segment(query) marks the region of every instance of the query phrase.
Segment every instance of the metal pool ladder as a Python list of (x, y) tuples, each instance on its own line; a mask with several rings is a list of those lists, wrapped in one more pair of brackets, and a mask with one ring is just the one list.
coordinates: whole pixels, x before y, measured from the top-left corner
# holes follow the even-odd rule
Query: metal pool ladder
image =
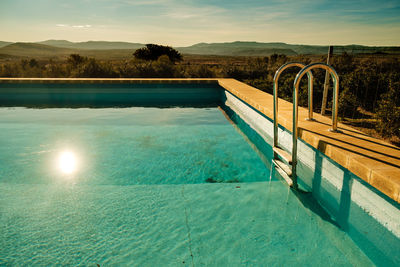
[[(308, 79), (308, 116), (307, 120), (313, 121), (313, 76), (311, 70), (317, 68), (324, 69), (330, 73), (334, 84), (332, 116), (332, 128), (330, 131), (335, 132), (339, 132), (337, 129), (337, 108), (338, 102), (339, 80), (337, 73), (332, 67), (324, 63), (315, 63), (305, 66), (304, 64), (297, 62), (291, 62), (283, 65), (276, 71), (274, 78), (273, 92), (274, 118), (273, 149), (274, 159), (273, 157), (273, 162), (279, 172), (288, 184), (295, 189), (298, 189), (296, 168), (297, 166), (297, 150), (298, 128), (298, 93), (300, 82), (303, 76), (307, 73)], [(302, 68), (296, 76), (293, 89), (293, 109), (292, 140), (292, 152), (291, 154), (279, 146), (278, 137), (278, 80), (282, 72), (286, 69), (291, 67), (298, 67)]]

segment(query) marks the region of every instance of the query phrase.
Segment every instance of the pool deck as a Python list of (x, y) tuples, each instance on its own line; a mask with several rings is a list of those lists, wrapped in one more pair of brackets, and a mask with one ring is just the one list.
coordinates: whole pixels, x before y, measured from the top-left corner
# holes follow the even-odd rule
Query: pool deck
[[(378, 139), (369, 136), (344, 124), (338, 123), (338, 128), (342, 133), (329, 132), (332, 122), (330, 118), (316, 113), (313, 116), (316, 121), (307, 121), (308, 113), (308, 109), (299, 107), (299, 120), (298, 125), (300, 138), (358, 176), (365, 181), (400, 204), (400, 148)], [(224, 88), (236, 96), (243, 100), (268, 117), (273, 119), (273, 96), (255, 88), (233, 79), (219, 79), (219, 84)], [(279, 99), (278, 123), (290, 131), (292, 130), (292, 103)]]
[[(307, 121), (308, 111), (306, 108), (299, 107), (299, 137), (313, 147), (319, 150), (336, 162), (346, 168), (377, 189), (400, 204), (400, 148), (378, 139), (369, 136), (344, 124), (338, 123), (338, 129), (342, 131), (341, 133), (335, 133), (328, 131), (331, 127), (331, 119), (314, 112), (314, 117), (315, 121)], [(63, 82), (74, 83), (183, 83), (217, 83), (222, 87), (231, 93), (249, 104), (254, 108), (268, 117), (273, 119), (273, 96), (260, 90), (233, 79), (114, 79), (116, 78), (106, 79), (102, 78), (96, 79), (77, 79), (73, 78), (69, 79), (62, 78), (58, 79), (50, 78), (0, 78), (0, 83), (59, 83)], [(292, 103), (279, 99), (278, 123), (290, 131), (292, 130)]]

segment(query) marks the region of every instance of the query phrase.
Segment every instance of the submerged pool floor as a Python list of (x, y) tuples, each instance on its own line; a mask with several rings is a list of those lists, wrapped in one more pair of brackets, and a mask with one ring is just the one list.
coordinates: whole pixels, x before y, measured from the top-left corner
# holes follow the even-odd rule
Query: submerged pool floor
[[(16, 109), (0, 109), (0, 265), (76, 265), (193, 266), (262, 266), (279, 265), (328, 266), (347, 265), (370, 266), (371, 262), (346, 234), (326, 217), (318, 215), (284, 184), (272, 174), (253, 148), (217, 108), (196, 109), (192, 108), (158, 109), (154, 108), (98, 109)], [(70, 172), (60, 167), (60, 157), (66, 150), (74, 156), (75, 166)]]

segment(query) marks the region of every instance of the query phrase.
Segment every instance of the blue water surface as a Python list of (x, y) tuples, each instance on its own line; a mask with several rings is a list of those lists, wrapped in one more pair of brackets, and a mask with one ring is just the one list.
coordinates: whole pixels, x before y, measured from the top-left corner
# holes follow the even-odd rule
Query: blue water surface
[[(147, 266), (365, 266), (373, 265), (353, 241), (326, 216), (312, 210), (270, 171), (268, 162), (226, 118), (218, 108), (194, 108), (46, 109), (0, 108), (0, 265), (25, 265), (118, 266), (122, 265)], [(73, 155), (75, 162), (73, 171), (65, 173), (60, 166), (60, 156), (66, 151)]]

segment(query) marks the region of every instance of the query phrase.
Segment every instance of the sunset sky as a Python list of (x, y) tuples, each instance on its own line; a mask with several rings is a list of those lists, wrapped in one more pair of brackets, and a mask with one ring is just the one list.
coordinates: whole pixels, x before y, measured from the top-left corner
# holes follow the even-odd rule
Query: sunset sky
[(357, 1), (327, 1), (323, 0), (307, 1), (285, 0), (281, 1), (273, 0), (224, 0), (220, 1), (200, 0), (78, 0), (0, 0), (0, 40), (30, 42), (51, 39), (63, 39), (73, 41), (101, 40), (110, 41), (123, 41), (143, 43), (157, 43), (178, 46), (185, 46), (201, 42), (259, 41), (260, 42), (281, 42), (307, 44), (351, 44), (400, 46), (400, 1), (375, 1), (371, 0)]

